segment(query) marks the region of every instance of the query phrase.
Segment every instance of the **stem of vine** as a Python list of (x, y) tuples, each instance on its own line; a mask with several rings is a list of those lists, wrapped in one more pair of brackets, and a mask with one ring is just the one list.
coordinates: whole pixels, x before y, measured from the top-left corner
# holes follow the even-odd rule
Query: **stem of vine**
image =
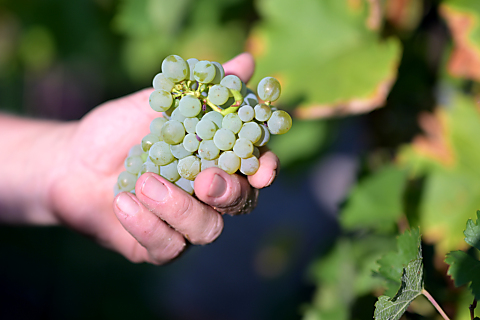
[(422, 292), (422, 293), (432, 304), (442, 317), (446, 320), (450, 320), (450, 319), (443, 310), (433, 297), (427, 290), (423, 289)]
[(474, 311), (477, 305), (477, 301), (475, 298), (472, 303), (469, 307), (470, 312), (471, 320), (474, 320), (475, 314), (474, 316)]

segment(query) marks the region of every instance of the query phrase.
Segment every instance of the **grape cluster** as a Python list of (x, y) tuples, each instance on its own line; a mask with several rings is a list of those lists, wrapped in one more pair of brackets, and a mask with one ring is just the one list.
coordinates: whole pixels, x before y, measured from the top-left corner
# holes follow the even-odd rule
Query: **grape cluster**
[(153, 172), (174, 183), (187, 192), (193, 194), (193, 180), (201, 171), (214, 166), (232, 174), (238, 171), (246, 175), (254, 175), (259, 167), (259, 147), (266, 146), (271, 134), (284, 134), (292, 127), (292, 120), (289, 114), (272, 106), (271, 103), (279, 98), (281, 91), (280, 83), (275, 78), (267, 77), (261, 80), (257, 88), (258, 95), (263, 102), (235, 75), (225, 76), (223, 66), (219, 62), (201, 61), (194, 58), (185, 60), (176, 55), (170, 55), (162, 61), (162, 73), (158, 73), (153, 80), (154, 89), (149, 98), (150, 107), (157, 112), (162, 112), (162, 116), (154, 119), (150, 125), (150, 133), (145, 136), (139, 144), (132, 147), (124, 163), (126, 171), (120, 173), (115, 188), (115, 194), (124, 191), (134, 192), (136, 180), (145, 172)]

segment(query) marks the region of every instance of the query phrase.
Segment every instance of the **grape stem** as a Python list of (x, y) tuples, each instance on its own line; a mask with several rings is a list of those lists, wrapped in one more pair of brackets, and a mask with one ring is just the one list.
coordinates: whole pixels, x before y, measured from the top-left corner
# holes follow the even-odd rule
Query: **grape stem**
[(450, 320), (449, 318), (440, 306), (433, 297), (426, 289), (422, 289), (422, 293), (432, 304), (440, 315), (446, 320)]

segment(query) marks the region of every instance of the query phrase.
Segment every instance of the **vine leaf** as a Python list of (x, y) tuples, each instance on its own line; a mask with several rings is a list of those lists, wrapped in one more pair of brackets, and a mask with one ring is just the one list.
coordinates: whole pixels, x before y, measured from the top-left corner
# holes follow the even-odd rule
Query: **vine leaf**
[[(445, 262), (450, 265), (448, 273), (452, 278), (454, 280), (455, 286), (462, 286), (470, 283), (470, 289), (477, 300), (480, 300), (480, 262), (463, 251), (454, 251), (447, 254)], [(469, 219), (464, 233), (465, 237), (465, 242), (479, 250), (480, 250), (480, 211), (477, 211), (477, 221), (473, 223), (473, 220)]]
[(476, 0), (445, 0), (440, 7), (440, 12), (445, 20), (452, 35), (454, 46), (448, 64), (448, 70), (450, 74), (456, 77), (466, 78), (474, 80), (480, 80), (480, 22), (480, 3)]
[(415, 228), (409, 232), (407, 231), (397, 238), (397, 252), (389, 252), (376, 262), (380, 266), (377, 275), (383, 278), (387, 281), (387, 288), (386, 295), (393, 295), (403, 283), (402, 272), (405, 273), (405, 267), (413, 260), (421, 259), (421, 239), (419, 229)]
[(470, 256), (466, 253), (462, 251), (454, 251), (449, 253), (448, 253), (445, 262), (450, 265), (448, 273), (454, 280), (455, 286), (462, 286), (471, 283), (470, 288), (472, 292), (476, 299), (480, 299), (480, 262)]
[(385, 231), (394, 230), (397, 222), (401, 216), (403, 211), (403, 196), (407, 178), (406, 171), (395, 166), (386, 166), (374, 174), (363, 180), (352, 190), (349, 199), (340, 216), (342, 227), (348, 230), (353, 230), (361, 228), (367, 228), (379, 231)]
[(443, 259), (447, 253), (453, 250), (463, 250), (468, 247), (462, 233), (465, 229), (465, 221), (474, 217), (476, 210), (480, 208), (480, 186), (478, 182), (480, 178), (480, 150), (478, 146), (478, 138), (480, 134), (480, 112), (474, 100), (470, 97), (453, 90), (445, 96), (444, 107), (438, 107), (432, 116), (424, 117), (420, 123), (425, 132), (421, 137), (416, 138), (412, 144), (403, 147), (399, 154), (398, 162), (403, 168), (407, 168), (412, 177), (423, 179), (422, 192), (419, 207), (421, 214), (419, 218), (419, 224), (422, 231), (424, 241), (435, 245), (435, 253), (438, 257)]
[(472, 219), (468, 219), (466, 228), (464, 232), (465, 238), (465, 242), (467, 242), (470, 246), (474, 247), (478, 250), (480, 250), (480, 211), (477, 211), (477, 221), (475, 222), (474, 223)]
[(421, 247), (418, 250), (418, 258), (408, 263), (407, 267), (403, 269), (403, 273), (401, 279), (401, 286), (396, 295), (392, 298), (385, 295), (380, 296), (375, 306), (374, 318), (380, 320), (398, 320), (403, 314), (414, 299), (422, 294), (424, 284), (423, 279), (423, 262), (421, 252)]
[[(261, 0), (256, 2), (261, 21), (250, 32), (247, 43), (248, 51), (253, 52), (257, 62), (256, 72), (251, 83), (257, 83), (260, 79), (258, 75), (270, 74), (282, 82), (282, 101), (286, 108), (295, 108), (295, 115), (300, 118), (309, 119), (368, 112), (383, 105), (396, 77), (396, 73), (401, 56), (401, 47), (399, 42), (392, 38), (381, 40), (379, 32), (371, 29), (367, 21), (370, 13), (367, 1), (327, 0), (303, 0), (300, 6), (296, 1)], [(316, 81), (304, 81), (313, 74)], [(310, 35), (305, 37), (298, 35)], [(278, 66), (282, 66), (280, 72)]]

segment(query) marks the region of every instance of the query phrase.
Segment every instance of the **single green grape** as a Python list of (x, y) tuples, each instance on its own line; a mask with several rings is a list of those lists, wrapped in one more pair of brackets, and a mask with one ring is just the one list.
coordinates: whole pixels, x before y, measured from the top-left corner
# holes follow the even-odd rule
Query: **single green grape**
[(200, 160), (195, 156), (192, 155), (179, 160), (177, 168), (178, 172), (181, 177), (186, 179), (189, 180), (194, 180), (200, 171)]
[(189, 76), (189, 68), (187, 62), (183, 60), (180, 56), (176, 55), (169, 55), (163, 60), (161, 68), (164, 75), (169, 79), (174, 82), (179, 82), (185, 79)]
[(242, 128), (238, 134), (239, 139), (240, 138), (244, 138), (249, 140), (253, 143), (257, 142), (261, 137), (262, 135), (262, 131), (260, 127), (260, 125), (255, 122), (251, 121), (253, 122), (248, 122), (243, 124)]
[(238, 157), (243, 158), (247, 158), (251, 156), (254, 150), (254, 148), (253, 143), (249, 140), (244, 138), (240, 138), (238, 139), (237, 139), (233, 148), (233, 151)]
[(198, 115), (202, 109), (202, 104), (199, 99), (192, 95), (186, 95), (181, 99), (179, 103), (179, 107), (178, 107), (181, 113), (186, 117), (194, 117)]
[(164, 112), (168, 110), (173, 104), (173, 99), (172, 95), (168, 92), (163, 90), (155, 90), (150, 94), (149, 99), (149, 103), (151, 108), (155, 111), (160, 112)]
[(166, 165), (170, 163), (175, 160), (175, 158), (171, 152), (170, 147), (171, 146), (163, 141), (158, 141), (160, 142), (157, 142), (150, 148), (149, 153), (149, 159), (155, 164), (161, 166)]
[(281, 88), (280, 84), (278, 80), (272, 77), (264, 77), (259, 83), (257, 87), (257, 92), (260, 98), (265, 101), (272, 101), (270, 102), (276, 101), (279, 97), (281, 93)]
[(259, 161), (257, 157), (253, 155), (247, 158), (242, 158), (241, 161), (240, 168), (240, 172), (241, 172), (246, 175), (252, 175), (256, 173), (258, 171), (259, 167)]
[(217, 127), (214, 122), (204, 118), (201, 119), (196, 126), (196, 134), (202, 139), (212, 139), (217, 129)]
[(168, 120), (163, 126), (161, 130), (163, 139), (166, 143), (174, 145), (182, 142), (185, 135), (185, 130), (183, 125), (181, 122), (174, 120)]
[(231, 150), (233, 147), (235, 143), (236, 139), (235, 134), (231, 131), (227, 129), (223, 128), (222, 128), (218, 130), (217, 130), (214, 136), (213, 140), (218, 149), (222, 150), (223, 151)]
[(221, 154), (218, 160), (218, 167), (228, 173), (231, 174), (235, 173), (240, 167), (241, 163), (240, 159), (234, 152), (230, 151), (226, 151)]
[(212, 82), (215, 78), (216, 72), (216, 68), (214, 64), (209, 61), (200, 61), (195, 64), (194, 71), (194, 76), (195, 80), (201, 83), (208, 83)]
[(154, 78), (152, 84), (154, 89), (159, 90), (163, 90), (169, 92), (172, 90), (175, 84), (162, 73), (158, 73)]
[(236, 134), (239, 132), (243, 125), (243, 121), (240, 118), (237, 113), (229, 113), (223, 118), (222, 123), (222, 128), (224, 128), (229, 130)]
[(217, 84), (217, 85), (212, 86), (209, 91), (208, 96), (209, 101), (216, 105), (222, 105), (227, 102), (228, 99), (230, 95), (229, 89), (221, 84)]
[(282, 110), (278, 110), (273, 112), (270, 118), (267, 122), (268, 128), (271, 134), (283, 134), (289, 131), (292, 125), (292, 119), (288, 113)]
[(215, 144), (212, 140), (202, 140), (200, 143), (198, 150), (198, 153), (201, 158), (208, 160), (213, 160), (219, 157), (220, 150)]

